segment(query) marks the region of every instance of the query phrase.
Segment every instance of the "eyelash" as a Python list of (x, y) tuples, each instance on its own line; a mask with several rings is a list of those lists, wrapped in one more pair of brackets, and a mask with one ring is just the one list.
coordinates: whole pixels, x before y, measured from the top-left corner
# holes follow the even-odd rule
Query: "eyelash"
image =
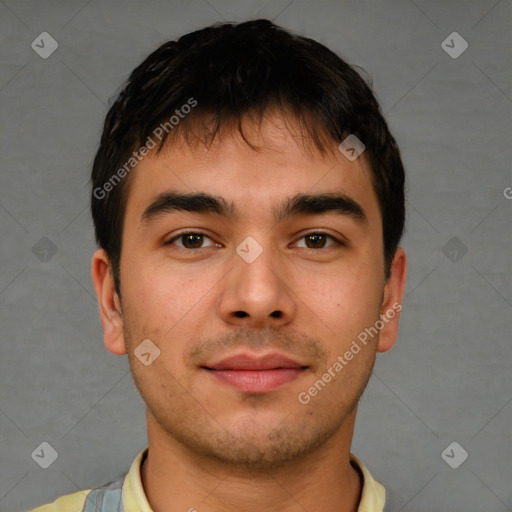
[[(325, 250), (335, 245), (342, 246), (347, 246), (344, 242), (325, 232), (321, 231), (312, 231), (301, 236), (296, 240), (300, 240), (308, 236), (313, 235), (323, 235), (326, 237), (331, 239), (334, 243), (334, 245), (319, 248), (319, 249), (304, 247), (302, 249), (317, 251), (324, 249)], [(187, 235), (200, 235), (213, 241), (209, 236), (199, 231), (186, 231), (188, 232), (183, 232), (176, 235), (171, 239), (167, 241), (164, 245), (169, 246), (173, 245), (174, 241), (175, 241)], [(209, 247), (193, 248), (187, 248), (176, 246), (177, 249), (188, 252), (193, 252), (208, 248)]]

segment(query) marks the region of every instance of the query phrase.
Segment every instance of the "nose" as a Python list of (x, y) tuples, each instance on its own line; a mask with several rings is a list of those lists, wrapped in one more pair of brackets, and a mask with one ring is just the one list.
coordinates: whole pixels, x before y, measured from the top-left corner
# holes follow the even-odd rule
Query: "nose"
[(286, 262), (279, 258), (277, 251), (272, 249), (269, 244), (265, 244), (261, 253), (254, 261), (250, 262), (234, 252), (232, 269), (223, 281), (223, 287), (219, 301), (219, 314), (223, 321), (232, 325), (240, 327), (248, 327), (252, 329), (262, 329), (268, 327), (280, 327), (291, 322), (295, 316), (297, 307), (292, 288), (291, 274), (286, 267)]

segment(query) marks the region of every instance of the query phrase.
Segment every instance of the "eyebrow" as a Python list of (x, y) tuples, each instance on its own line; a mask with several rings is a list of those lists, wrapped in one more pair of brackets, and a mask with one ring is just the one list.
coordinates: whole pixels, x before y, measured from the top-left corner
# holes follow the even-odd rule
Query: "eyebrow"
[[(141, 225), (146, 226), (158, 218), (177, 211), (184, 211), (202, 214), (215, 214), (228, 219), (238, 219), (237, 210), (233, 202), (229, 201), (222, 197), (203, 192), (191, 193), (184, 193), (168, 191), (158, 195), (144, 211), (141, 216)], [(297, 215), (314, 215), (332, 213), (348, 216), (363, 224), (368, 222), (366, 214), (360, 204), (350, 197), (341, 193), (322, 193), (318, 194), (298, 194), (287, 199), (274, 210), (274, 220), (278, 223)]]

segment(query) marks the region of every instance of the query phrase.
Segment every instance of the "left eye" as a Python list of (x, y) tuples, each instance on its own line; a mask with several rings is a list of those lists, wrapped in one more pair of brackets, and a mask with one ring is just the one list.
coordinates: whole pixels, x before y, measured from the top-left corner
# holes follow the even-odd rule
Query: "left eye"
[(322, 232), (313, 232), (302, 236), (299, 240), (306, 239), (306, 249), (321, 249), (326, 248), (325, 243), (326, 239), (331, 239), (334, 243), (330, 245), (343, 245), (341, 242), (332, 236)]

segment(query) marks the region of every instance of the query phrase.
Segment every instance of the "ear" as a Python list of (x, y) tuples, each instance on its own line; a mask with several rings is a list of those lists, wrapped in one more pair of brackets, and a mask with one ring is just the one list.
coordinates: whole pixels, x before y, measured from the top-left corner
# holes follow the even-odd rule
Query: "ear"
[(100, 316), (103, 328), (104, 336), (104, 343), (107, 349), (114, 354), (118, 355), (122, 355), (127, 353), (124, 339), (122, 311), (120, 301), (115, 289), (109, 258), (104, 249), (99, 249), (94, 252), (91, 264), (91, 274), (99, 305), (100, 311)]
[(390, 270), (390, 275), (384, 287), (383, 299), (380, 316), (384, 324), (379, 334), (379, 340), (377, 348), (377, 352), (385, 352), (391, 349), (395, 342), (398, 334), (400, 312), (402, 309), (402, 300), (405, 288), (407, 271), (407, 264), (405, 251), (400, 247), (398, 247), (393, 259)]

